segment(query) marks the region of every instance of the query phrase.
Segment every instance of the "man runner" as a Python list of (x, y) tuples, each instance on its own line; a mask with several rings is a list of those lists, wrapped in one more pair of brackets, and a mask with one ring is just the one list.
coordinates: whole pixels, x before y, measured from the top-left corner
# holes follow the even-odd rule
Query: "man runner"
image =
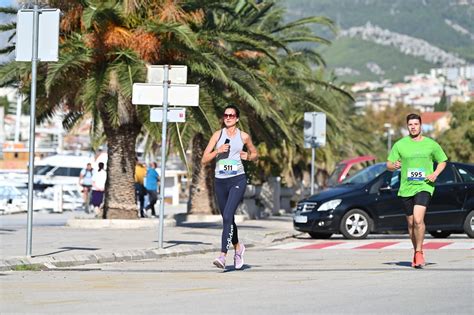
[[(431, 139), (421, 135), (421, 127), (422, 123), (420, 115), (414, 114), (409, 114), (406, 119), (409, 135), (397, 141), (394, 145), (387, 159), (387, 169), (391, 171), (401, 169), (401, 177), (400, 188), (398, 194), (402, 199), (407, 220), (409, 233), (414, 249), (414, 253), (412, 267), (421, 268), (425, 265), (425, 260), (422, 248), (423, 244), (425, 231), (424, 216), (434, 190), (434, 183), (439, 175), (444, 169), (446, 165), (447, 156), (438, 143)], [(433, 162), (439, 163), (433, 172)]]

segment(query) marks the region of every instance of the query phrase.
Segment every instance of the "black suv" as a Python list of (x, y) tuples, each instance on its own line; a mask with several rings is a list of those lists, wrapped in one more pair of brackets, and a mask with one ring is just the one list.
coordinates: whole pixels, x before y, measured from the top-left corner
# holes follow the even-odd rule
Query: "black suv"
[[(346, 239), (365, 239), (369, 233), (380, 233), (392, 231), (407, 231), (407, 224), (401, 201), (397, 194), (400, 183), (400, 171), (393, 172), (386, 170), (386, 163), (378, 163), (362, 170), (346, 180), (340, 185), (325, 190), (299, 202), (293, 220), (295, 230), (306, 232), (314, 238), (328, 238), (335, 233), (341, 233)], [(435, 191), (425, 217), (426, 229), (432, 236), (441, 238), (446, 237), (453, 233), (460, 233), (465, 232), (469, 237), (474, 238), (474, 164), (448, 162), (445, 169), (436, 180)]]

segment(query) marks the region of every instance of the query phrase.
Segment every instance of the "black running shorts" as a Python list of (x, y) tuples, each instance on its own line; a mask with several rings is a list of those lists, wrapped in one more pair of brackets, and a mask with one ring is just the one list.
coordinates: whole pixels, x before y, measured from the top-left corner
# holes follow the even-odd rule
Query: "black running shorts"
[(429, 204), (431, 199), (431, 195), (430, 193), (425, 191), (422, 191), (410, 197), (401, 197), (404, 208), (404, 209), (406, 216), (410, 216), (413, 215), (413, 210), (415, 205), (419, 205), (421, 206), (428, 207)]

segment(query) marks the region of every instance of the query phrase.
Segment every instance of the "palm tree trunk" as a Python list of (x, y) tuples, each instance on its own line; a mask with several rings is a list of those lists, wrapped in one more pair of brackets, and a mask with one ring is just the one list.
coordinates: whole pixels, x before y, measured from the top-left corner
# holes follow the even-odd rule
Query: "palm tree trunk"
[(202, 156), (207, 144), (202, 134), (199, 133), (193, 137), (192, 164), (193, 169), (192, 180), (190, 187), (190, 194), (188, 204), (188, 214), (219, 214), (220, 212), (217, 206), (214, 193), (214, 174), (215, 162), (210, 163), (203, 166), (201, 163)]
[(110, 113), (106, 108), (101, 107), (100, 113), (108, 148), (107, 175), (107, 180), (105, 188), (105, 199), (103, 213), (103, 219), (138, 219), (138, 211), (135, 198), (134, 180), (135, 160), (136, 153), (135, 150), (136, 140), (141, 129), (141, 125), (138, 120), (135, 106), (131, 104), (131, 100), (119, 93), (113, 91), (117, 91), (115, 75), (111, 80), (111, 96), (117, 94), (117, 112), (119, 116), (119, 123), (115, 122)]
[(135, 143), (140, 129), (135, 125), (123, 125), (119, 128), (113, 128), (104, 124), (104, 127), (107, 138), (108, 151), (107, 172), (107, 180), (105, 190), (105, 199), (103, 217), (105, 219), (137, 219), (138, 215), (137, 206), (135, 200), (134, 180), (135, 160)]

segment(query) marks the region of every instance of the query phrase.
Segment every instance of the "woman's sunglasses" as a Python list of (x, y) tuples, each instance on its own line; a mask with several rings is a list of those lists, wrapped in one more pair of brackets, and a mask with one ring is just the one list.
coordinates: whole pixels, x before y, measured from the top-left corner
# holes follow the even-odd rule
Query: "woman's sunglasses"
[(234, 114), (224, 114), (223, 116), (225, 120), (227, 118), (232, 119), (236, 118), (236, 115)]

